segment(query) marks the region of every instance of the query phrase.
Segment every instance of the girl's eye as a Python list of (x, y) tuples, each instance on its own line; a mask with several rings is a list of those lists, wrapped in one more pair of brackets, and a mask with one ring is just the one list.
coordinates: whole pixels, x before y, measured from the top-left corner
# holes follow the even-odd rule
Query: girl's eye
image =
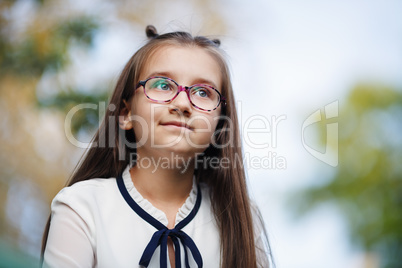
[(160, 79), (162, 80), (158, 80), (153, 83), (152, 82), (151, 88), (163, 91), (168, 91), (172, 89), (172, 87), (168, 80), (164, 80)]
[(165, 91), (170, 90), (170, 87), (168, 83), (162, 82), (163, 83), (159, 83), (156, 88), (160, 90)]
[(210, 94), (208, 89), (200, 87), (194, 89), (193, 94), (194, 95), (198, 97), (204, 98), (208, 98)]

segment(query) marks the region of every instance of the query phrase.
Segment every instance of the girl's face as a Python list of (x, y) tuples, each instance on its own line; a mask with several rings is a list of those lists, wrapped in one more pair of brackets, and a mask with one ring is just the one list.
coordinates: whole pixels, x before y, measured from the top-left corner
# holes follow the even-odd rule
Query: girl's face
[[(126, 129), (133, 128), (138, 145), (137, 152), (141, 156), (165, 155), (172, 153), (191, 157), (204, 151), (212, 141), (212, 137), (217, 125), (221, 111), (221, 105), (215, 110), (208, 112), (199, 110), (192, 105), (187, 96), (186, 92), (182, 91), (174, 100), (167, 104), (151, 102), (144, 93), (144, 89), (141, 85), (136, 91), (132, 100), (130, 113), (131, 121), (126, 125)], [(141, 81), (154, 76), (161, 76), (171, 78), (182, 86), (191, 86), (195, 84), (207, 84), (221, 92), (221, 71), (219, 65), (214, 58), (203, 49), (198, 47), (166, 46), (158, 49), (149, 59), (140, 75)]]

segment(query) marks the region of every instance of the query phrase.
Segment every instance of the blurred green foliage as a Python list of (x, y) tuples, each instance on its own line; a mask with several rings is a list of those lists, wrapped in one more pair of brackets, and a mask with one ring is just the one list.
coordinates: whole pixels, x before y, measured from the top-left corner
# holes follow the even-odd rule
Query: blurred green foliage
[[(402, 144), (402, 92), (388, 87), (368, 84), (360, 84), (352, 90), (339, 114), (339, 164), (333, 177), (327, 184), (314, 187), (302, 193), (297, 199), (298, 213), (304, 213), (316, 206), (326, 202), (331, 202), (336, 204), (345, 217), (350, 228), (351, 242), (355, 245), (369, 252), (376, 253), (380, 258), (380, 266), (384, 268), (394, 268), (401, 267), (402, 261)], [(325, 143), (326, 127), (323, 123), (320, 127), (321, 139)]]
[(40, 77), (46, 71), (57, 71), (65, 67), (68, 62), (68, 51), (71, 47), (71, 44), (87, 47), (91, 45), (96, 31), (98, 28), (97, 18), (85, 16), (80, 16), (57, 22), (57, 24), (34, 31), (30, 31), (25, 34), (22, 40), (16, 40), (2, 36), (0, 43), (0, 65), (1, 75), (12, 73), (21, 76), (29, 76)]
[[(0, 77), (12, 76), (27, 80), (31, 79), (39, 80), (44, 73), (55, 73), (60, 72), (70, 64), (69, 52), (72, 48), (78, 46), (88, 50), (92, 47), (94, 38), (97, 32), (100, 28), (100, 19), (94, 16), (84, 15), (69, 16), (62, 18), (46, 21), (40, 18), (32, 20), (32, 25), (28, 25), (25, 32), (18, 38), (8, 35), (7, 27), (11, 29), (13, 21), (10, 14), (18, 1), (10, 1), (1, 6), (1, 25), (6, 28), (0, 31)], [(82, 103), (97, 103), (100, 101), (106, 101), (108, 96), (105, 89), (94, 90), (71, 88), (63, 88), (55, 88), (53, 94), (49, 97), (45, 99), (36, 100), (39, 108), (51, 108), (59, 110), (66, 113), (75, 105)], [(76, 134), (79, 130), (92, 131), (98, 126), (99, 115), (97, 111), (90, 109), (77, 112), (72, 121), (72, 132)], [(45, 8), (43, 2), (37, 1), (37, 15), (41, 16), (41, 8)]]
[[(39, 106), (43, 108), (60, 110), (67, 113), (69, 111), (75, 106), (80, 103), (91, 103), (96, 104), (102, 101), (107, 101), (109, 93), (105, 90), (96, 91), (96, 92), (91, 91), (90, 93), (83, 92), (71, 89), (67, 91), (62, 91), (53, 97), (38, 101)], [(80, 131), (84, 131), (88, 133), (92, 132), (99, 127), (99, 118), (102, 118), (103, 115), (99, 115), (98, 109), (83, 109), (76, 112), (71, 122), (71, 129), (72, 133), (76, 133)]]
[(35, 268), (39, 266), (36, 259), (33, 258), (21, 252), (17, 249), (10, 247), (10, 245), (4, 241), (0, 241), (0, 268), (26, 268), (35, 267)]

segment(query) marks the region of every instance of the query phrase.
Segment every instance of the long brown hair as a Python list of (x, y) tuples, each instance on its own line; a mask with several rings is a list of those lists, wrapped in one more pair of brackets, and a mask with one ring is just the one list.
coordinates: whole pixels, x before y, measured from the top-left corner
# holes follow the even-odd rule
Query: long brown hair
[[(222, 120), (218, 123), (214, 145), (228, 145), (226, 146), (210, 146), (204, 153), (204, 159), (219, 158), (226, 158), (230, 164), (230, 168), (196, 168), (195, 174), (198, 181), (204, 182), (209, 186), (214, 213), (219, 227), (221, 246), (221, 267), (257, 267), (255, 238), (251, 205), (247, 189), (245, 172), (243, 166), (239, 126), (228, 66), (219, 45), (220, 41), (216, 39), (212, 40), (202, 36), (194, 37), (186, 32), (175, 32), (158, 35), (154, 26), (148, 26), (146, 30), (147, 35), (150, 40), (133, 55), (124, 68), (119, 78), (109, 104), (113, 109), (107, 109), (103, 122), (92, 140), (92, 145), (76, 168), (69, 182), (68, 186), (80, 181), (88, 180), (92, 178), (104, 178), (115, 177), (122, 172), (129, 163), (130, 153), (135, 152), (135, 134), (133, 130), (122, 131), (119, 126), (117, 118), (125, 107), (124, 101), (128, 101), (133, 97), (140, 73), (150, 56), (159, 48), (166, 45), (197, 47), (205, 49), (219, 63), (221, 70), (222, 84), (221, 93), (226, 99), (226, 103), (221, 110), (221, 114), (229, 120)], [(43, 238), (42, 249), (42, 261), (47, 240), (51, 219), (49, 218)], [(201, 165), (205, 167), (210, 167), (210, 165)]]

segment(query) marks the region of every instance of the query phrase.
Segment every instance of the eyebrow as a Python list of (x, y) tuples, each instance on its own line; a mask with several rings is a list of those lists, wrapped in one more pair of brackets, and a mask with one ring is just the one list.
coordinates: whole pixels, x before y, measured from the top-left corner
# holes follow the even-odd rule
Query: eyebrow
[[(215, 83), (210, 80), (203, 78), (198, 78), (193, 81), (196, 82), (192, 85), (199, 84), (205, 84), (210, 85), (213, 87), (218, 90), (218, 89)], [(153, 72), (147, 77), (162, 76), (173, 79), (173, 80), (175, 79), (171, 78), (175, 76), (172, 73), (168, 72)], [(190, 84), (189, 86), (191, 86)]]

